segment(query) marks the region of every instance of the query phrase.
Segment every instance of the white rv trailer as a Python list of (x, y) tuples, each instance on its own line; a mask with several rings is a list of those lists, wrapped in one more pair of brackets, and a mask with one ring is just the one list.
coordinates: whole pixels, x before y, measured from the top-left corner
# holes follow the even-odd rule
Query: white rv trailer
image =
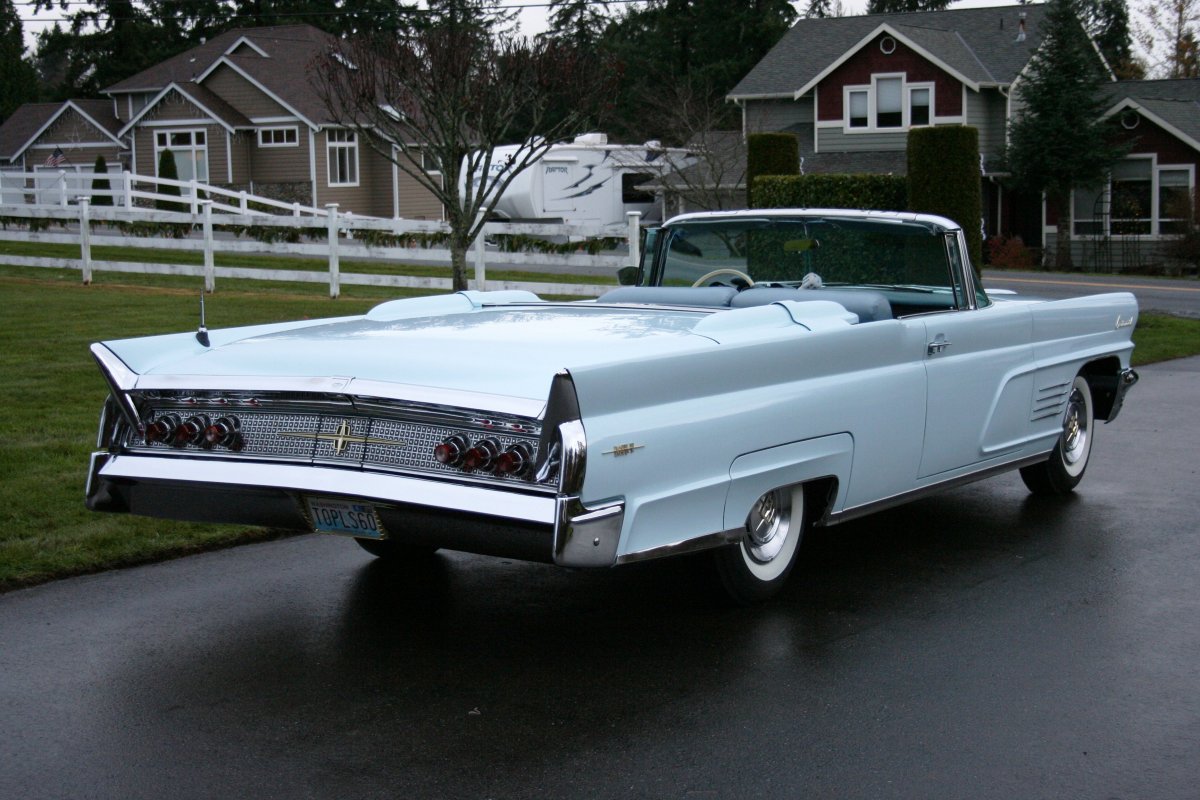
[[(554, 145), (536, 162), (515, 177), (493, 209), (495, 217), (513, 221), (584, 223), (611, 225), (623, 223), (628, 212), (641, 212), (643, 221), (661, 220), (661, 205), (653, 194), (636, 188), (693, 162), (696, 158), (682, 148), (664, 148), (657, 142), (634, 145), (609, 144), (606, 133), (588, 133), (576, 137), (572, 142)], [(493, 152), (491, 170), (502, 172), (518, 145), (497, 147)]]

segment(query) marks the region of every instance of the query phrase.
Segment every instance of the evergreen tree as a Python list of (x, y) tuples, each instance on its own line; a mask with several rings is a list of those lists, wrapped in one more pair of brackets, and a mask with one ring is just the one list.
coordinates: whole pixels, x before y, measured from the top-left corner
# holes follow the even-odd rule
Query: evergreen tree
[(35, 100), (37, 96), (36, 74), (30, 62), (26, 59), (23, 26), (11, 0), (0, 0), (0, 122), (4, 121), (21, 104)]
[[(789, 0), (651, 0), (643, 7), (630, 7), (606, 29), (600, 48), (614, 57), (622, 70), (622, 85), (615, 118), (624, 121), (624, 127), (614, 132), (629, 139), (663, 138), (662, 126), (654, 114), (646, 114), (646, 100), (666, 84), (686, 86), (690, 93), (706, 92), (713, 98), (723, 98), (778, 41), (796, 19), (796, 13)], [(736, 109), (730, 107), (730, 124), (736, 124)]]
[[(163, 150), (160, 155), (157, 167), (157, 177), (165, 180), (178, 181), (179, 177), (176, 163), (173, 154), (170, 150)], [(155, 199), (155, 209), (166, 211), (185, 211), (185, 206), (180, 202), (161, 199)], [(181, 187), (171, 184), (159, 184), (156, 189), (156, 194), (163, 195), (182, 196)]]
[(1024, 112), (1011, 126), (1008, 159), (1014, 185), (1021, 190), (1043, 193), (1058, 215), (1056, 264), (1061, 268), (1070, 268), (1071, 199), (1074, 187), (1094, 187), (1102, 182), (1111, 166), (1125, 151), (1113, 143), (1109, 126), (1101, 119), (1107, 103), (1099, 91), (1100, 82), (1106, 78), (1092, 44), (1075, 14), (1071, 0), (1050, 0), (1047, 6), (1042, 42), (1017, 89)]
[(610, 20), (607, 15), (608, 3), (603, 0), (550, 0), (549, 28), (545, 35), (570, 42), (579, 47), (592, 47), (598, 42)]
[(1132, 50), (1132, 36), (1126, 0), (1078, 0), (1078, 11), (1083, 23), (1110, 67), (1118, 79), (1142, 79), (1145, 75), (1145, 68)]
[[(112, 195), (107, 193), (111, 191), (111, 183), (107, 177), (93, 179), (91, 202), (93, 206), (114, 206)], [(93, 172), (97, 175), (107, 175), (108, 171), (106, 160), (103, 155), (98, 155), (93, 167)]]
[(927, 11), (938, 11), (946, 9), (952, 0), (869, 0), (866, 13), (873, 14)]

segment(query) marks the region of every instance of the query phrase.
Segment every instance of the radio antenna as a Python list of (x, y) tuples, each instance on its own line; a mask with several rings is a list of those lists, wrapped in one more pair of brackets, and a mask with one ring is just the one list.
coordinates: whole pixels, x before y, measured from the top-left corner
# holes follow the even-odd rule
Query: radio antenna
[(197, 341), (205, 347), (210, 347), (210, 341), (205, 321), (204, 287), (202, 287), (200, 295), (200, 322), (199, 327), (195, 335)]

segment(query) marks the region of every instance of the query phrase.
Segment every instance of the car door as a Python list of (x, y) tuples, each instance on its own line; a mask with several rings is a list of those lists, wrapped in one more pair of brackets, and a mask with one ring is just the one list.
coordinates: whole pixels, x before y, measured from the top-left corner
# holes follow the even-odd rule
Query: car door
[(926, 479), (1002, 459), (1020, 448), (1027, 438), (1032, 388), (1032, 317), (1026, 305), (998, 303), (978, 309), (950, 311), (922, 316), (926, 332), (925, 363), (928, 389), (926, 427), (919, 476)]

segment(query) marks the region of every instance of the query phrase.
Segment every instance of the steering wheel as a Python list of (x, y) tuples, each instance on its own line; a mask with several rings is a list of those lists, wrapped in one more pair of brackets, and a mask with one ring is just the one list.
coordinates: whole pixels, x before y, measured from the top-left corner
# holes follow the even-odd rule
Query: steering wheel
[(753, 279), (747, 274), (739, 270), (732, 268), (721, 268), (712, 271), (698, 278), (692, 285), (693, 288), (700, 287), (712, 278), (723, 275), (732, 275), (742, 279), (747, 283), (747, 288), (754, 285)]

